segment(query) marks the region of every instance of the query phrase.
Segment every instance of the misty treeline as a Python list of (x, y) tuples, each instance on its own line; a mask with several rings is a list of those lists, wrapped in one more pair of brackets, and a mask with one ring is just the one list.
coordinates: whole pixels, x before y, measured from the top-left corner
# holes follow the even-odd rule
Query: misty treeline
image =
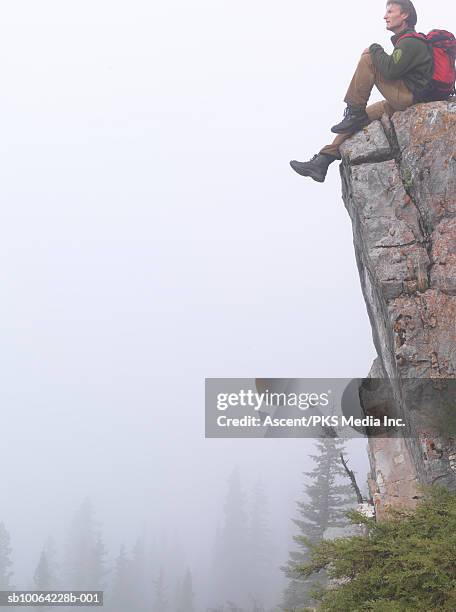
[(268, 501), (263, 485), (259, 482), (247, 496), (242, 489), (239, 470), (235, 469), (228, 482), (221, 520), (215, 534), (209, 569), (197, 568), (197, 580), (191, 568), (186, 567), (185, 554), (176, 543), (163, 546), (163, 538), (148, 538), (143, 534), (129, 546), (124, 545), (114, 554), (109, 554), (103, 536), (102, 527), (97, 518), (91, 501), (87, 498), (75, 513), (63, 541), (58, 545), (52, 538), (48, 538), (38, 556), (34, 573), (24, 584), (18, 584), (13, 571), (13, 552), (9, 533), (4, 525), (0, 524), (0, 589), (83, 591), (104, 591), (104, 609), (108, 612), (197, 612), (210, 609), (241, 610), (271, 610), (278, 597), (281, 581), (272, 543)]
[[(0, 522), (0, 589), (95, 591), (104, 591), (104, 609), (108, 612), (270, 612), (279, 610), (296, 611), (313, 604), (312, 591), (315, 580), (303, 576), (298, 568), (309, 561), (309, 543), (314, 544), (324, 538), (337, 536), (350, 523), (344, 513), (357, 502), (340, 460), (344, 447), (342, 440), (328, 438), (317, 442), (312, 469), (304, 473), (304, 495), (297, 503), (297, 517), (293, 521), (297, 532), (287, 565), (281, 568), (273, 535), (268, 499), (263, 484), (259, 481), (247, 496), (243, 489), (239, 468), (233, 471), (228, 481), (222, 517), (216, 529), (209, 571), (199, 569), (195, 574), (186, 564), (184, 552), (176, 546), (165, 549), (141, 534), (131, 546), (122, 545), (115, 555), (109, 555), (91, 501), (87, 498), (75, 514), (68, 528), (65, 540), (59, 548), (51, 537), (45, 542), (36, 562), (36, 569), (27, 584), (19, 585), (14, 581), (11, 540), (5, 525)], [(324, 587), (327, 578), (323, 572), (316, 579)], [(284, 572), (288, 581), (284, 591)]]
[(52, 538), (48, 538), (42, 549), (33, 575), (28, 583), (20, 585), (14, 580), (11, 543), (9, 534), (4, 525), (0, 523), (0, 590), (17, 589), (47, 591), (104, 591), (104, 609), (111, 612), (196, 612), (192, 574), (189, 568), (177, 575), (178, 559), (172, 564), (167, 554), (167, 563), (171, 566), (169, 577), (160, 561), (148, 548), (145, 536), (141, 536), (129, 550), (123, 545), (114, 559), (109, 559), (100, 525), (96, 520), (92, 502), (87, 498), (76, 513), (69, 527), (67, 538), (58, 555), (56, 544)]

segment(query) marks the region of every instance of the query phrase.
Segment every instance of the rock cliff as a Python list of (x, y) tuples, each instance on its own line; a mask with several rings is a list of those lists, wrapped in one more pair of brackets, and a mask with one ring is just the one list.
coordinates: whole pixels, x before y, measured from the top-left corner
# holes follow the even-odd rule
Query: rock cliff
[(369, 442), (371, 469), (370, 485), (378, 517), (382, 517), (388, 506), (412, 506), (420, 496), (419, 484), (439, 483), (456, 490), (456, 458), (452, 417), (456, 410), (454, 387), (456, 376), (456, 101), (416, 105), (389, 118), (385, 116), (355, 135), (342, 146), (341, 172), (344, 202), (352, 221), (355, 251), (362, 287), (378, 355), (370, 376), (388, 380), (394, 400), (392, 411), (406, 419), (407, 431), (399, 436), (371, 438)]

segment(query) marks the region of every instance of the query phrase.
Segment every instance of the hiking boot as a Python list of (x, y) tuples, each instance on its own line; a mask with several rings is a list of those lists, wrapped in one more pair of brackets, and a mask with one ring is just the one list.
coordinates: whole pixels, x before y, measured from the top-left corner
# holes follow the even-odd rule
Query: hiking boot
[(294, 160), (290, 161), (290, 165), (299, 175), (311, 177), (314, 180), (321, 183), (325, 180), (328, 168), (331, 163), (337, 159), (336, 157), (324, 154), (315, 154), (309, 162), (301, 162)]
[(366, 126), (370, 121), (365, 109), (365, 107), (353, 107), (348, 105), (344, 112), (344, 119), (338, 124), (332, 127), (331, 131), (337, 134), (354, 133)]

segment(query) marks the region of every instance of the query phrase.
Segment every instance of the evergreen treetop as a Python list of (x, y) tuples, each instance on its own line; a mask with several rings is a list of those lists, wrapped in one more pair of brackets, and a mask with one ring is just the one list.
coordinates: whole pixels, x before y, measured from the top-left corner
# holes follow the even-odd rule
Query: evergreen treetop
[(287, 565), (282, 568), (289, 580), (283, 599), (283, 609), (294, 611), (312, 602), (311, 592), (316, 579), (322, 584), (326, 579), (323, 573), (316, 577), (310, 578), (298, 572), (299, 567), (309, 561), (309, 545), (319, 542), (329, 529), (338, 529), (348, 526), (349, 522), (346, 516), (346, 511), (356, 503), (353, 487), (347, 481), (347, 474), (342, 464), (340, 456), (344, 449), (344, 441), (338, 438), (329, 437), (316, 440), (316, 447), (317, 453), (310, 455), (313, 464), (313, 469), (303, 473), (307, 478), (305, 486), (305, 500), (297, 502), (299, 518), (292, 520), (299, 529), (299, 533), (293, 539), (297, 546), (296, 550), (290, 552)]

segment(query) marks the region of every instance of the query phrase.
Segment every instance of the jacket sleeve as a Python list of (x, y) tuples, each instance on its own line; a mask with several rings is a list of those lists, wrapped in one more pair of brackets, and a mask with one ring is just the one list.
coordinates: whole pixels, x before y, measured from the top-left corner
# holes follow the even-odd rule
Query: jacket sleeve
[(374, 44), (370, 46), (369, 50), (374, 65), (384, 78), (392, 80), (401, 78), (405, 74), (412, 68), (416, 60), (416, 56), (420, 49), (416, 46), (424, 44), (416, 39), (406, 38), (399, 42), (391, 55), (388, 55), (379, 44)]

